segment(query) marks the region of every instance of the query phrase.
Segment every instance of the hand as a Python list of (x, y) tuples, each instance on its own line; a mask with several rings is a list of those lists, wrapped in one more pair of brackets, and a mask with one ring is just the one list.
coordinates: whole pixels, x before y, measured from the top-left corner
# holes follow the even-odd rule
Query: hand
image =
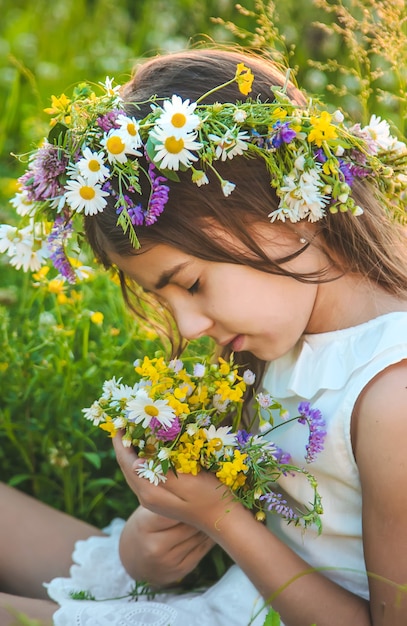
[(129, 518), (122, 532), (120, 543), (120, 554), (122, 562), (129, 575), (136, 580), (145, 581), (154, 587), (161, 587), (177, 582), (191, 572), (215, 543), (205, 535), (193, 527), (169, 518), (164, 517), (152, 512), (140, 505)]
[(229, 489), (219, 481), (213, 473), (202, 471), (196, 476), (185, 474), (175, 475), (172, 471), (168, 472), (166, 482), (153, 485), (146, 478), (137, 476), (136, 470), (144, 460), (139, 458), (133, 448), (123, 446), (120, 434), (113, 439), (113, 443), (118, 461), (128, 484), (132, 490), (137, 496), (141, 505), (159, 515), (173, 519), (195, 527), (210, 536), (216, 536), (224, 519), (228, 519), (228, 514), (233, 508), (233, 512), (244, 506), (235, 500)]

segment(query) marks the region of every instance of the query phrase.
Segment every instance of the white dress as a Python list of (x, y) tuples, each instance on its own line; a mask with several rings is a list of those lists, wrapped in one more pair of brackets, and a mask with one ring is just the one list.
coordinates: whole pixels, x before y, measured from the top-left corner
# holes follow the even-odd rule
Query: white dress
[[(368, 382), (386, 367), (407, 358), (407, 312), (397, 312), (387, 314), (355, 327), (327, 333), (304, 336), (298, 345), (285, 356), (269, 364), (264, 377), (264, 387), (289, 409), (291, 416), (296, 416), (298, 403), (305, 400), (320, 410), (326, 422), (327, 434), (323, 451), (308, 468), (317, 478), (324, 508), (322, 534), (318, 536), (311, 527), (306, 530), (287, 524), (275, 515), (270, 515), (267, 521), (269, 528), (286, 542), (308, 563), (339, 584), (364, 598), (369, 597), (361, 534), (361, 495), (359, 477), (351, 446), (350, 425), (352, 410), (359, 395)], [(70, 578), (53, 579), (47, 586), (50, 597), (61, 605), (54, 615), (54, 626), (230, 626), (262, 626), (266, 614), (261, 597), (239, 567), (234, 565), (219, 582), (203, 593), (178, 596), (162, 595), (151, 601), (143, 599), (136, 602), (125, 599), (101, 601), (71, 600), (70, 591), (90, 591), (98, 600), (126, 595), (134, 584), (121, 566), (118, 554), (118, 542), (123, 522), (118, 520), (111, 524), (109, 537), (94, 537), (76, 544)], [(273, 441), (292, 455), (292, 463), (304, 466), (304, 448), (307, 437), (307, 427), (291, 423), (273, 432)], [(309, 486), (299, 476), (283, 478), (281, 485), (290, 496), (301, 503), (308, 503), (310, 498)]]

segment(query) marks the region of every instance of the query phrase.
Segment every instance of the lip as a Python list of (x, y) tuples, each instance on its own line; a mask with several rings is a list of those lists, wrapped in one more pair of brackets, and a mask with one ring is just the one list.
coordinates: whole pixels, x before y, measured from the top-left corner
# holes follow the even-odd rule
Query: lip
[(231, 342), (231, 347), (234, 352), (238, 352), (242, 350), (243, 348), (244, 339), (244, 335), (243, 335), (238, 334)]

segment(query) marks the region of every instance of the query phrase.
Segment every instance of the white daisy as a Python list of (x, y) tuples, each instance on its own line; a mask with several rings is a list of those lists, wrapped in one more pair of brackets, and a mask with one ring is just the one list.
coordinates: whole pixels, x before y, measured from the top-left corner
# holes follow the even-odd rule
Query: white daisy
[(121, 113), (117, 118), (116, 122), (120, 125), (120, 134), (123, 138), (126, 145), (129, 145), (136, 149), (142, 146), (142, 141), (140, 135), (139, 128), (139, 124), (137, 120), (133, 117), (129, 117)]
[(121, 86), (119, 85), (113, 87), (114, 78), (109, 78), (111, 77), (107, 76), (104, 82), (99, 82), (100, 85), (102, 85), (108, 95), (112, 96), (116, 96), (118, 100), (121, 100), (119, 93)]
[(102, 182), (110, 176), (110, 170), (105, 166), (104, 161), (105, 156), (103, 152), (92, 152), (90, 148), (86, 147), (83, 151), (83, 155), (76, 165), (79, 175), (81, 176), (91, 185)]
[(95, 401), (90, 407), (82, 409), (82, 413), (84, 414), (85, 419), (92, 421), (94, 426), (99, 426), (99, 424), (105, 422), (108, 416), (100, 405), (98, 401)]
[(221, 413), (225, 412), (230, 402), (229, 399), (222, 400), (222, 398), (220, 394), (215, 394), (213, 398), (213, 405), (216, 410)]
[(8, 252), (10, 249), (14, 251), (15, 244), (19, 239), (18, 231), (17, 227), (12, 226), (8, 224), (0, 224), (0, 253)]
[(80, 176), (75, 180), (69, 180), (65, 186), (66, 191), (66, 201), (73, 210), (79, 213), (83, 211), (85, 215), (94, 215), (100, 212), (102, 212), (107, 203), (104, 197), (110, 194), (106, 191), (102, 190), (98, 184), (91, 184), (82, 177)]
[(106, 400), (110, 400), (110, 399), (120, 384), (121, 379), (120, 377), (117, 381), (115, 377), (111, 378), (113, 379), (106, 380), (103, 384), (103, 388), (102, 386), (103, 392), (101, 398), (105, 399)]
[(43, 237), (41, 224), (35, 224), (32, 221), (31, 224), (19, 230), (13, 227), (6, 225), (1, 225), (0, 242), (0, 251), (7, 252), (10, 264), (17, 269), (23, 269), (23, 271), (38, 271), (49, 256), (49, 252)]
[(100, 142), (106, 151), (108, 160), (111, 163), (119, 162), (120, 163), (125, 163), (128, 159), (128, 155), (141, 156), (141, 154), (134, 146), (133, 141), (126, 141), (126, 135), (119, 129), (111, 129), (103, 138)]
[(373, 140), (376, 147), (376, 152), (379, 150), (388, 150), (394, 142), (394, 137), (391, 136), (390, 131), (390, 127), (387, 121), (381, 119), (381, 117), (372, 114), (368, 125), (362, 128), (362, 133), (367, 133)]
[(212, 423), (208, 428), (202, 428), (208, 442), (214, 439), (218, 439), (221, 441), (222, 447), (228, 446), (232, 446), (236, 445), (236, 437), (232, 430), (230, 426), (220, 427), (216, 428)]
[(215, 152), (215, 157), (223, 161), (234, 158), (235, 156), (242, 155), (244, 151), (248, 149), (248, 141), (250, 137), (246, 131), (243, 131), (236, 133), (229, 130), (223, 136), (219, 136), (212, 134), (207, 135), (214, 143), (216, 147)]
[(284, 184), (278, 189), (278, 194), (281, 198), (279, 209), (269, 214), (271, 221), (278, 219), (284, 222), (286, 218), (294, 223), (301, 219), (308, 217), (309, 221), (313, 222), (322, 218), (325, 213), (324, 208), (329, 201), (329, 198), (321, 193), (321, 188), (323, 184), (316, 169), (312, 169), (301, 173), (299, 177), (294, 170), (288, 175), (284, 176), (283, 180)]
[(139, 476), (147, 479), (153, 484), (157, 486), (160, 482), (166, 482), (166, 477), (160, 464), (156, 465), (154, 459), (144, 461), (143, 465), (137, 468), (136, 472)]
[(72, 268), (75, 274), (76, 278), (77, 276), (78, 281), (82, 281), (87, 280), (95, 274), (95, 269), (89, 266), (81, 265), (80, 265)]
[(35, 204), (28, 199), (27, 191), (23, 190), (22, 192), (16, 194), (10, 201), (12, 205), (16, 210), (17, 214), (21, 216), (34, 216), (36, 209)]
[(196, 107), (196, 103), (190, 103), (188, 99), (184, 101), (177, 95), (173, 95), (171, 101), (167, 100), (163, 102), (163, 112), (156, 122), (157, 125), (169, 135), (173, 135), (177, 139), (184, 137), (198, 128), (201, 122), (200, 118), (194, 113)]
[(158, 141), (155, 146), (156, 154), (154, 158), (155, 163), (163, 169), (179, 170), (181, 164), (189, 168), (192, 162), (198, 160), (198, 157), (191, 152), (191, 150), (200, 150), (203, 145), (195, 140), (196, 133), (177, 138), (173, 134), (169, 134), (162, 129), (156, 127), (149, 135)]
[(163, 427), (170, 427), (176, 416), (174, 411), (169, 405), (166, 400), (154, 400), (150, 398), (144, 389), (140, 389), (134, 398), (130, 399), (126, 407), (128, 411), (128, 419), (133, 422), (138, 423), (142, 423), (143, 428), (148, 427), (152, 418), (155, 417)]

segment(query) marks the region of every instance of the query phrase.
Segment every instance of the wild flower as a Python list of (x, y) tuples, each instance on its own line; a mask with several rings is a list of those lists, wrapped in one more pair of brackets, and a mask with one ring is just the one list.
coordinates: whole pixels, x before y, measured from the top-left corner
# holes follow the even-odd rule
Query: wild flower
[[(252, 433), (242, 427), (244, 399), (256, 379), (252, 371), (247, 369), (243, 371), (235, 365), (232, 358), (228, 361), (220, 358), (214, 363), (205, 358), (198, 361), (175, 359), (167, 362), (161, 357), (145, 358), (135, 362), (136, 382), (132, 385), (124, 385), (120, 379), (113, 378), (104, 382), (102, 396), (88, 408), (83, 410), (84, 417), (113, 437), (121, 435), (124, 446), (134, 446), (144, 463), (135, 471), (155, 485), (165, 481), (169, 471), (195, 475), (204, 470), (215, 473), (219, 480), (248, 508), (253, 509), (258, 519), (263, 519), (263, 510), (280, 515), (288, 521), (306, 526), (314, 522), (320, 530), (321, 502), (315, 478), (305, 468), (291, 465), (289, 453), (282, 450), (272, 442), (273, 414), (277, 411), (283, 418), (286, 414), (285, 408), (269, 395), (262, 393), (252, 395), (255, 416), (267, 425), (267, 434)], [(295, 479), (296, 473), (305, 476), (314, 492), (312, 507), (290, 512), (285, 502), (275, 491), (275, 485), (281, 475)], [(323, 418), (318, 410), (303, 401), (298, 408), (299, 414), (294, 420), (309, 427), (309, 437), (304, 456), (305, 461), (311, 463), (322, 449), (325, 434)]]

